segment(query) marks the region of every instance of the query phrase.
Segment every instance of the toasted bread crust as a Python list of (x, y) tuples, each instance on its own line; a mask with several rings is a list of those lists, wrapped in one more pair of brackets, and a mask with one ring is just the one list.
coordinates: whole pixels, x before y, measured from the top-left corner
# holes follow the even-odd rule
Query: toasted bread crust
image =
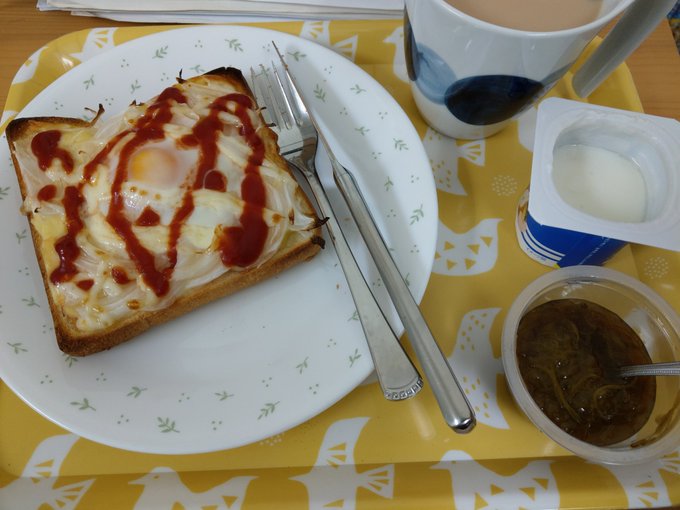
[(84, 356), (111, 348), (133, 338), (156, 325), (164, 323), (181, 316), (203, 305), (231, 294), (265, 280), (289, 268), (314, 256), (320, 249), (319, 244), (313, 240), (305, 240), (294, 244), (257, 268), (241, 271), (231, 271), (204, 285), (193, 288), (179, 297), (170, 307), (151, 312), (140, 312), (113, 326), (93, 334), (80, 334), (75, 328), (73, 322), (56, 308), (50, 299), (50, 303), (58, 345), (63, 352), (76, 356)]
[[(191, 288), (179, 296), (170, 306), (154, 311), (138, 311), (104, 329), (83, 332), (76, 327), (75, 319), (65, 314), (54, 298), (47, 268), (41, 248), (43, 239), (31, 220), (30, 228), (35, 249), (54, 324), (58, 346), (65, 353), (76, 356), (84, 356), (105, 350), (127, 341), (154, 326), (174, 319), (210, 302), (233, 293), (267, 279), (293, 266), (314, 256), (323, 246), (319, 220), (313, 230), (301, 232), (293, 231), (287, 233), (282, 245), (274, 255), (258, 267), (228, 271), (210, 282)], [(86, 121), (74, 118), (44, 117), (16, 119), (9, 123), (6, 132), (15, 169), (23, 200), (27, 198), (27, 189), (20, 164), (15, 152), (15, 142), (38, 131), (55, 126), (89, 127), (96, 121)], [(239, 70), (232, 68), (220, 68), (190, 80), (217, 79), (226, 80), (240, 92), (254, 99), (251, 91)], [(259, 133), (265, 145), (265, 156), (280, 168), (290, 173), (286, 162), (279, 153), (276, 134), (262, 121), (263, 127)], [(307, 197), (300, 190), (299, 194), (309, 213), (315, 217), (314, 210)], [(31, 219), (35, 211), (24, 211)], [(178, 78), (179, 82), (190, 81)]]

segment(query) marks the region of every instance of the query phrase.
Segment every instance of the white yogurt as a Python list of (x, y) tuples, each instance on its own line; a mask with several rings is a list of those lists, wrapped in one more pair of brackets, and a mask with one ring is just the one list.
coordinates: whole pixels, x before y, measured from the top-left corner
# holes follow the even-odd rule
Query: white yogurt
[(616, 152), (595, 146), (580, 144), (558, 146), (553, 153), (553, 163), (552, 177), (558, 193), (565, 202), (575, 208), (594, 217), (617, 222), (639, 222), (645, 219), (647, 196), (645, 181), (639, 166), (633, 161)]
[[(518, 235), (527, 246), (550, 260), (550, 264), (562, 266), (606, 259), (601, 253), (609, 248), (611, 240), (636, 243), (680, 251), (680, 124), (678, 120), (558, 98), (548, 98), (539, 105), (537, 114), (530, 188), (525, 221), (518, 223)], [(577, 236), (572, 234), (586, 234), (591, 237)]]

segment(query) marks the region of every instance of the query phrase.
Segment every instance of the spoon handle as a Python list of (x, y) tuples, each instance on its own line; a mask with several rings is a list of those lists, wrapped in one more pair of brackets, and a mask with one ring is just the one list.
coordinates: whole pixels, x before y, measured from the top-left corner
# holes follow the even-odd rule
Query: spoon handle
[(641, 376), (653, 376), (680, 375), (680, 361), (672, 362), (658, 363), (643, 365), (633, 365), (621, 367), (619, 372), (622, 377)]

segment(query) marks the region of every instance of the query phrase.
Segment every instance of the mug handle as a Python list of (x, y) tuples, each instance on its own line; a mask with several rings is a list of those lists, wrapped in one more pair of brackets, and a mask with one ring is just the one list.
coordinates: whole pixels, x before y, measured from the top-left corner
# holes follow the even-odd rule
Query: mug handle
[(601, 84), (608, 75), (632, 53), (656, 27), (659, 23), (672, 9), (677, 0), (638, 0), (630, 6), (600, 45), (580, 68), (575, 73), (572, 80), (572, 85), (576, 93), (581, 97), (586, 97)]

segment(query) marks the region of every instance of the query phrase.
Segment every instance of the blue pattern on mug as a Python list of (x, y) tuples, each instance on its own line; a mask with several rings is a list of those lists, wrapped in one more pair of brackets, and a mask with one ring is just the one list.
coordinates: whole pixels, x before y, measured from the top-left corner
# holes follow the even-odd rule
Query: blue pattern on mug
[(458, 119), (472, 125), (488, 125), (498, 123), (513, 117), (528, 107), (549, 88), (540, 82), (528, 78), (506, 75), (486, 75), (469, 77), (456, 81), (445, 91), (445, 103), (449, 111)]
[(404, 22), (406, 65), (409, 77), (416, 85), (423, 95), (436, 104), (444, 104), (456, 118), (468, 124), (482, 126), (494, 124), (512, 118), (529, 107), (552, 86), (566, 69), (560, 69), (552, 73), (541, 82), (524, 77), (508, 75), (486, 75), (469, 77), (457, 80), (455, 73), (441, 57), (429, 47), (416, 42), (408, 15), (405, 11)]
[(407, 70), (409, 78), (414, 81), (422, 93), (431, 101), (437, 104), (444, 104), (445, 100), (446, 87), (451, 83), (455, 82), (456, 76), (447, 63), (436, 54), (433, 50), (426, 46), (416, 44), (408, 17), (405, 13), (405, 51)]

